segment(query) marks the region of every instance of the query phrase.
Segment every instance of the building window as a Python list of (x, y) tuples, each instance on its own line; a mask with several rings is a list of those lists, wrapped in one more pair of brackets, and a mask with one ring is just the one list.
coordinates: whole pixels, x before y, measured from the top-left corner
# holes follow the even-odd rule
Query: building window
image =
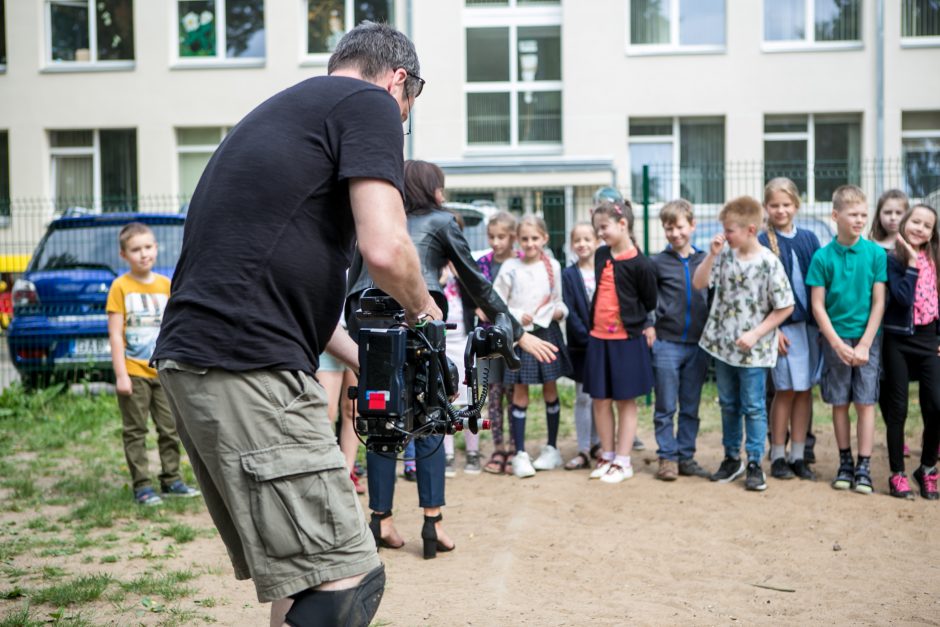
[(10, 215), (10, 186), (8, 131), (0, 131), (0, 226), (8, 224)]
[(132, 129), (110, 129), (106, 130), (55, 130), (49, 132), (51, 163), (51, 174), (56, 210), (63, 211), (72, 207), (82, 207), (107, 211), (134, 211), (137, 207), (137, 164), (136, 131)]
[(901, 28), (902, 44), (907, 45), (940, 45), (940, 0), (902, 0), (901, 11)]
[(631, 170), (631, 196), (635, 202), (643, 201), (643, 166), (649, 166), (649, 186), (650, 202), (659, 203), (680, 197), (697, 204), (719, 204), (724, 202), (725, 131), (723, 118), (631, 118), (629, 122), (629, 147)]
[(833, 192), (838, 186), (849, 183), (860, 184), (861, 154), (861, 124), (859, 115), (766, 115), (764, 125), (764, 175), (765, 181), (781, 175), (794, 180), (804, 199), (817, 202), (830, 202)]
[(77, 64), (125, 65), (134, 59), (134, 32), (132, 0), (45, 0), (48, 40), (47, 63), (56, 65)]
[(725, 44), (725, 0), (629, 0), (629, 53), (658, 53), (673, 50), (685, 52), (704, 51), (723, 51)]
[[(558, 145), (562, 142), (561, 12), (557, 9), (533, 14), (530, 24), (527, 14), (519, 11), (501, 9), (486, 13), (487, 23), (510, 22), (505, 26), (469, 26), (466, 30), (466, 68), (467, 144), (471, 146), (507, 146), (513, 148)], [(517, 0), (519, 5), (528, 3)]]
[(364, 21), (394, 23), (393, 0), (305, 0), (307, 11), (307, 54), (331, 53), (345, 33)]
[(202, 60), (252, 60), (265, 58), (264, 0), (177, 0), (178, 57), (181, 61)]
[(861, 0), (764, 0), (764, 48), (772, 50), (777, 48), (788, 50), (805, 46), (820, 47), (857, 47), (861, 45)]
[(180, 202), (184, 203), (189, 201), (210, 158), (227, 132), (226, 128), (212, 127), (208, 128), (177, 128), (177, 145), (179, 172), (179, 192)]
[(940, 191), (940, 111), (929, 111), (925, 112), (902, 112), (902, 145), (904, 178), (907, 193), (913, 198), (924, 198)]

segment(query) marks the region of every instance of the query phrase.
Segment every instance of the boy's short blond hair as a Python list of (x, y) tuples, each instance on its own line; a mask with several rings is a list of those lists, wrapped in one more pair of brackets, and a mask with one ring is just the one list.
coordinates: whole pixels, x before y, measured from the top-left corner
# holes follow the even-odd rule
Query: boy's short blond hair
[(855, 185), (842, 185), (835, 190), (833, 194), (832, 201), (834, 211), (841, 211), (851, 206), (863, 203), (867, 203), (867, 198), (862, 189)]
[(690, 225), (694, 222), (693, 205), (687, 199), (680, 198), (666, 203), (662, 208), (659, 215), (660, 220), (664, 226), (675, 224), (683, 216)]
[(126, 250), (127, 242), (133, 237), (144, 234), (154, 235), (149, 226), (139, 222), (131, 222), (127, 224), (120, 230), (118, 239), (122, 251)]
[(749, 196), (742, 196), (731, 200), (726, 203), (721, 210), (718, 217), (720, 222), (732, 221), (741, 227), (754, 226), (757, 230), (761, 227), (763, 219), (763, 208), (760, 202), (754, 198)]

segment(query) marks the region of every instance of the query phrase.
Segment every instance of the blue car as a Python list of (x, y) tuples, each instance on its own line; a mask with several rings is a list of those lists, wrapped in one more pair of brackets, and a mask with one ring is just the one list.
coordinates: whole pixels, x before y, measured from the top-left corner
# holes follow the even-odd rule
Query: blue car
[(171, 277), (180, 254), (185, 216), (176, 214), (121, 213), (63, 217), (52, 221), (37, 247), (25, 272), (13, 287), (13, 318), (7, 332), (7, 341), (13, 363), (27, 387), (41, 386), (51, 379), (113, 378), (107, 327), (106, 299), (112, 280), (127, 271), (127, 265), (119, 256), (118, 233), (125, 224), (135, 221), (147, 224), (153, 231), (160, 248), (155, 272)]

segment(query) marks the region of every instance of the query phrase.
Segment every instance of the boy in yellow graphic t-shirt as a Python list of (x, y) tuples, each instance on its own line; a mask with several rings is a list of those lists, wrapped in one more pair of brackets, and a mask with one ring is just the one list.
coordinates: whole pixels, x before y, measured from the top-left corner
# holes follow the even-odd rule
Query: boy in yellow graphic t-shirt
[(169, 496), (195, 497), (201, 493), (182, 482), (180, 474), (180, 443), (164, 392), (155, 371), (149, 365), (170, 291), (170, 279), (152, 271), (159, 251), (152, 229), (141, 223), (133, 222), (123, 227), (119, 235), (120, 255), (128, 264), (131, 271), (113, 280), (107, 299), (108, 329), (118, 402), (123, 421), (123, 442), (136, 502), (141, 505), (158, 505), (163, 501), (151, 486), (145, 442), (148, 431), (148, 415), (152, 416), (157, 428), (159, 452), (162, 468), (159, 478), (163, 494)]

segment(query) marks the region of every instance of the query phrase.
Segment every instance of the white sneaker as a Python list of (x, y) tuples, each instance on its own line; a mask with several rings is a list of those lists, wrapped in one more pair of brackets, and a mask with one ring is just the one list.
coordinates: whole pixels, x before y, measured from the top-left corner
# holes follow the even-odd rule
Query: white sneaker
[(513, 474), (519, 478), (526, 478), (534, 476), (536, 473), (529, 456), (526, 452), (522, 451), (516, 453), (513, 459)]
[(633, 471), (632, 466), (623, 467), (617, 464), (612, 464), (604, 475), (600, 477), (600, 481), (611, 484), (616, 484), (633, 477)]
[(542, 449), (540, 455), (533, 463), (534, 470), (549, 470), (560, 467), (563, 463), (563, 462), (560, 452), (554, 447), (550, 445), (545, 445)]
[(589, 479), (598, 479), (605, 475), (609, 469), (612, 463), (612, 461), (605, 460), (601, 458), (599, 458), (593, 471), (589, 474)]

